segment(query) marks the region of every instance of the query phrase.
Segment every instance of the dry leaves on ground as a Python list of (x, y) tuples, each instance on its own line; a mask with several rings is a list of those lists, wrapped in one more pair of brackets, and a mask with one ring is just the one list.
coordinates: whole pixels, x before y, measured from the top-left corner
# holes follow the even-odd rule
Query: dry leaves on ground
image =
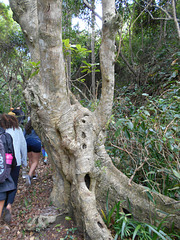
[(61, 240), (66, 239), (83, 240), (82, 234), (78, 231), (72, 220), (65, 220), (70, 218), (67, 217), (65, 218), (61, 218), (58, 223), (50, 224), (47, 228), (43, 229), (36, 229), (36, 231), (26, 231), (26, 225), (31, 221), (33, 217), (38, 215), (44, 210), (49, 209), (52, 204), (49, 198), (52, 188), (52, 173), (51, 169), (50, 164), (46, 165), (43, 164), (42, 158), (37, 170), (38, 176), (37, 180), (32, 180), (32, 184), (29, 188), (25, 186), (25, 181), (22, 177), (21, 171), (19, 178), (18, 189), (13, 207), (12, 220), (11, 224), (9, 225), (4, 224), (0, 226), (0, 240), (5, 240), (9, 239), (14, 240), (20, 239), (29, 240)]

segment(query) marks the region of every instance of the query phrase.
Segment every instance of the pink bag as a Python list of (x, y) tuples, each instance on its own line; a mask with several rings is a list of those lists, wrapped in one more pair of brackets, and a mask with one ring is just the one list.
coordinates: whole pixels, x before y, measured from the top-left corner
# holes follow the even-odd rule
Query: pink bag
[(6, 159), (6, 164), (11, 165), (12, 165), (12, 163), (13, 157), (11, 153), (5, 153)]

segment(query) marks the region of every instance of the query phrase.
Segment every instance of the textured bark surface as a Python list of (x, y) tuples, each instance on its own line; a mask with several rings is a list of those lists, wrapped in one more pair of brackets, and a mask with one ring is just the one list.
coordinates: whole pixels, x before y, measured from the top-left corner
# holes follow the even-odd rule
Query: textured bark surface
[(25, 86), (25, 94), (27, 103), (31, 106), (32, 111), (31, 116), (35, 130), (37, 131), (45, 146), (54, 170), (54, 185), (51, 197), (54, 203), (59, 207), (68, 212), (73, 214), (78, 226), (83, 229), (84, 233), (85, 239), (99, 240), (101, 239), (108, 240), (113, 239), (110, 232), (106, 227), (101, 217), (100, 210), (104, 208), (105, 204), (107, 191), (109, 190), (109, 201), (111, 205), (120, 200), (125, 200), (122, 207), (130, 211), (137, 219), (152, 222), (154, 218), (161, 219), (168, 213), (170, 219), (174, 220), (176, 227), (180, 227), (180, 214), (178, 211), (180, 204), (173, 200), (161, 195), (154, 194), (156, 205), (149, 201), (143, 187), (133, 183), (131, 187), (128, 184), (129, 179), (115, 168), (105, 150), (104, 146), (106, 130), (106, 124), (111, 114), (114, 90), (114, 54), (115, 50), (114, 41), (115, 33), (118, 26), (117, 22), (118, 18), (115, 15), (115, 5), (114, 0), (106, 0), (102, 1), (103, 11), (103, 20), (102, 41), (100, 53), (102, 80), (102, 90), (101, 99), (97, 109), (93, 113), (81, 106), (69, 90), (66, 82), (66, 78), (62, 48), (61, 29), (61, 0), (10, 0), (10, 5), (14, 14), (14, 18), (20, 25), (26, 37), (26, 39), (31, 55), (32, 61), (37, 62), (40, 60), (40, 73), (33, 78), (26, 81)]

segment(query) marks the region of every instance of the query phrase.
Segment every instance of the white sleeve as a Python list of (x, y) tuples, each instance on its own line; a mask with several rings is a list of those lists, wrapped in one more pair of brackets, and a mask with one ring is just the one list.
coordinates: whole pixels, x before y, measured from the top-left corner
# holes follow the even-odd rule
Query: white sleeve
[(21, 165), (25, 167), (27, 166), (27, 145), (23, 132), (21, 128), (20, 129), (20, 145), (21, 159)]

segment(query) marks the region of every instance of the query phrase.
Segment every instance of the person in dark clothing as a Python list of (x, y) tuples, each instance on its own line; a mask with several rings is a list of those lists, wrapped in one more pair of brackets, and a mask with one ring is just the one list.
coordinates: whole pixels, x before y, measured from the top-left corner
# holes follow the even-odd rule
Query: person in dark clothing
[[(5, 203), (6, 197), (7, 199), (8, 192), (13, 190), (17, 188), (16, 187), (11, 175), (9, 175), (9, 176), (4, 182), (0, 183), (0, 219), (2, 215), (2, 211)], [(8, 152), (12, 152), (13, 159), (12, 163), (12, 167), (13, 169), (16, 165), (16, 160), (14, 152), (13, 143), (13, 141), (11, 135), (7, 133), (5, 133), (5, 131), (1, 126), (0, 128), (0, 134), (6, 135), (6, 138), (4, 138), (5, 140), (3, 142), (5, 148), (5, 152), (8, 153)], [(5, 214), (7, 214), (6, 209), (5, 210)]]
[(25, 115), (20, 106), (11, 111), (14, 113), (15, 113), (16, 117), (17, 115), (18, 122), (19, 124), (23, 124), (25, 119)]
[(31, 124), (31, 120), (29, 120), (27, 124), (25, 126), (24, 134), (27, 144), (27, 153), (29, 161), (29, 172), (27, 176), (26, 177), (26, 185), (31, 185), (31, 179), (36, 179), (37, 177), (36, 172), (35, 172), (37, 167), (38, 167), (40, 157), (41, 149), (41, 141), (40, 139), (34, 130)]
[(14, 116), (6, 114), (2, 114), (0, 120), (0, 126), (4, 129), (6, 133), (10, 134), (13, 140), (13, 144), (14, 152), (16, 159), (17, 163), (16, 167), (12, 169), (11, 174), (11, 176), (15, 184), (16, 188), (15, 190), (11, 191), (8, 192), (4, 207), (6, 208), (6, 213), (9, 209), (9, 213), (4, 217), (4, 220), (8, 223), (10, 223), (11, 219), (12, 205), (14, 201), (16, 195), (18, 182), (19, 174), (21, 166), (27, 167), (27, 146), (26, 141), (24, 137), (22, 129), (19, 126), (17, 118)]

